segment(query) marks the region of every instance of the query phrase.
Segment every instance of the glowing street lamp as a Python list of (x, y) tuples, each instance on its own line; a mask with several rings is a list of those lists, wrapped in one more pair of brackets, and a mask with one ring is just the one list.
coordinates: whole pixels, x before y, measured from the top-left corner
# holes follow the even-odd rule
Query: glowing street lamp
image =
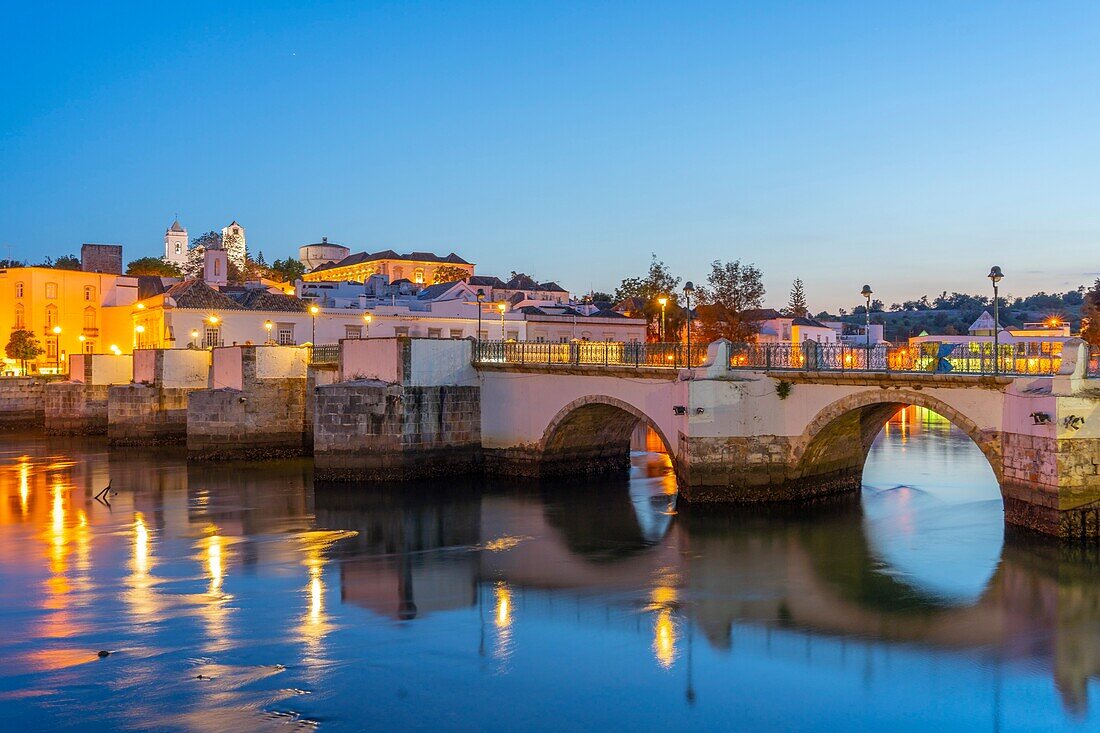
[(192, 344), (194, 347), (198, 347), (199, 331), (196, 329), (192, 329), (190, 333)]
[(309, 309), (312, 319), (311, 344), (315, 345), (316, 341), (315, 335), (316, 333), (316, 317), (320, 312), (320, 308), (316, 305), (311, 305)]
[(865, 284), (860, 294), (864, 297), (866, 302), (865, 319), (865, 324), (866, 344), (869, 349), (871, 345), (870, 338), (870, 319), (871, 297), (874, 294), (869, 285)]
[(373, 317), (371, 313), (364, 313), (362, 317), (365, 325), (365, 337), (369, 339), (369, 330)]
[(993, 304), (994, 308), (994, 326), (993, 330), (994, 342), (994, 374), (999, 373), (999, 305), (998, 286), (1003, 277), (1002, 269), (998, 266), (993, 266), (987, 276), (991, 281), (993, 285), (994, 295), (994, 300)]
[(659, 340), (664, 343), (665, 339), (665, 311), (668, 300), (667, 296), (662, 295), (657, 299), (661, 309), (661, 317), (659, 335)]
[(62, 330), (59, 325), (55, 325), (52, 329), (52, 333), (54, 334), (55, 342), (55, 364), (58, 371), (60, 370), (60, 358), (59, 337)]
[(502, 302), (497, 306), (500, 313), (501, 321), (501, 338), (502, 344), (505, 340), (505, 320), (506, 304)]

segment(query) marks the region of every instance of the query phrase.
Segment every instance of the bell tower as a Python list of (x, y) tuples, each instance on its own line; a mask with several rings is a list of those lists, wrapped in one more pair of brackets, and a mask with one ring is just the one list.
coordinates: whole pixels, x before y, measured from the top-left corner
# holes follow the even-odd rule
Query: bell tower
[(183, 227), (177, 218), (166, 231), (165, 238), (165, 249), (164, 256), (165, 260), (175, 265), (182, 266), (186, 264), (188, 252), (188, 234), (186, 228)]

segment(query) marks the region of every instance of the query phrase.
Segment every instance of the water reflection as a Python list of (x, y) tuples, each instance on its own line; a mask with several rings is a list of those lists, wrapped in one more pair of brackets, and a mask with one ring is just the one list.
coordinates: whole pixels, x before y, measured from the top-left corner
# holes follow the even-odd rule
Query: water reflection
[[(98, 443), (11, 442), (0, 457), (0, 622), (0, 652), (12, 663), (0, 670), (0, 693), (11, 721), (78, 729), (91, 718), (117, 728), (263, 729), (292, 725), (358, 729), (366, 719), (376, 728), (592, 727), (851, 728), (992, 729), (997, 721), (1045, 729), (1097, 722), (1088, 700), (1100, 677), (1100, 588), (1095, 553), (1058, 547), (1003, 531), (995, 492), (980, 476), (981, 455), (947, 426), (910, 415), (892, 425), (871, 453), (865, 496), (811, 509), (719, 512), (677, 505), (666, 458), (638, 457), (631, 480), (548, 485), (442, 483), (435, 487), (313, 490), (308, 462), (292, 461), (268, 467), (187, 465), (169, 454), (108, 452)], [(110, 475), (120, 492), (109, 509), (89, 499)]]

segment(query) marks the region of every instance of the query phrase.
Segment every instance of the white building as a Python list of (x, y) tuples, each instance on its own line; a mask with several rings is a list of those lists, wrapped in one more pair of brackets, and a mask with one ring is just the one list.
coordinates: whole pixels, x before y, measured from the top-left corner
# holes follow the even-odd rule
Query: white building
[(236, 264), (242, 271), (245, 267), (247, 252), (246, 232), (244, 227), (235, 220), (221, 230), (223, 246), (228, 254), (229, 260)]
[(986, 310), (968, 329), (966, 335), (922, 334), (909, 339), (910, 345), (927, 343), (950, 344), (965, 344), (968, 350), (976, 354), (986, 350), (991, 353), (995, 330), (998, 343), (1003, 347), (1010, 344), (1012, 353), (1020, 357), (1055, 355), (1060, 355), (1065, 342), (1072, 338), (1070, 323), (1055, 318), (1043, 323), (1025, 323), (1023, 328), (1005, 328), (996, 324), (991, 314)]
[(187, 261), (189, 244), (187, 229), (176, 219), (165, 232), (165, 243), (164, 258), (167, 262), (181, 267), (185, 265)]

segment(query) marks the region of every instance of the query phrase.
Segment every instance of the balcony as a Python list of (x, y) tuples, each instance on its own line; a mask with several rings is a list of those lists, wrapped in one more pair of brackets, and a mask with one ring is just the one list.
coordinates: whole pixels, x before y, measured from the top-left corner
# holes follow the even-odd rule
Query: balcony
[(94, 327), (84, 327), (82, 330), (82, 334), (86, 337), (99, 337), (99, 329)]

